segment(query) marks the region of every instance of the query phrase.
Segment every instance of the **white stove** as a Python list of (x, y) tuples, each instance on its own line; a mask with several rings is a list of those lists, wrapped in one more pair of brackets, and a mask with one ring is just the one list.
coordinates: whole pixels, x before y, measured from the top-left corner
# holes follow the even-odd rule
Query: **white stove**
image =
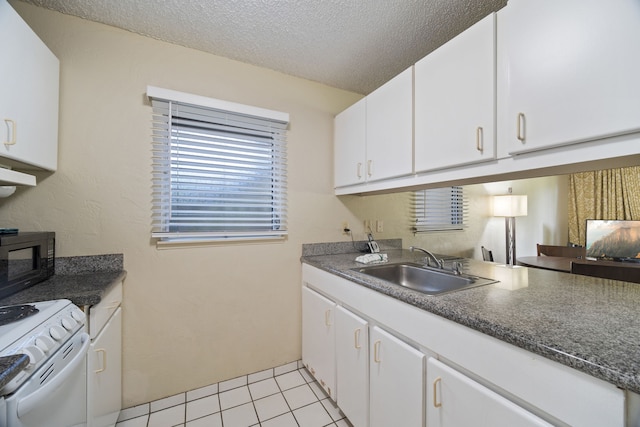
[[(86, 356), (90, 341), (89, 337), (85, 330), (85, 313), (67, 300), (55, 300), (19, 306), (0, 307), (0, 356), (19, 354), (26, 354), (29, 358), (29, 365), (0, 391), (0, 395), (6, 408), (6, 422), (2, 417), (2, 410), (0, 410), (0, 426), (15, 427), (42, 426), (78, 426), (86, 424)], [(4, 318), (18, 316), (18, 320), (4, 324)]]

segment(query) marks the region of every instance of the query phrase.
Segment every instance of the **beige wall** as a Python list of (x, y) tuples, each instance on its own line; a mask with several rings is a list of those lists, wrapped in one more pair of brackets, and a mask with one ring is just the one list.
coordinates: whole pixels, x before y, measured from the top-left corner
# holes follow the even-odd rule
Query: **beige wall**
[[(124, 406), (133, 405), (291, 361), (300, 359), (300, 256), (302, 243), (340, 240), (340, 222), (352, 216), (332, 192), (332, 116), (357, 100), (359, 95), (118, 30), (18, 2), (11, 3), (61, 60), (59, 170), (32, 188), (19, 190), (13, 197), (0, 202), (2, 224), (32, 230), (56, 230), (58, 256), (123, 253), (128, 274), (124, 289)], [(242, 244), (192, 249), (157, 250), (150, 240), (150, 126), (151, 111), (144, 94), (148, 84), (290, 113), (289, 152), (289, 240), (280, 244)]]
[[(489, 194), (505, 193), (508, 185), (546, 199), (559, 200), (563, 179), (552, 178), (467, 187), (471, 198), (471, 223), (465, 233), (410, 234), (409, 193), (365, 197), (332, 195), (332, 121), (335, 114), (359, 99), (358, 95), (115, 29), (17, 2), (11, 3), (61, 60), (60, 137), (59, 170), (54, 174), (40, 178), (37, 188), (19, 189), (13, 197), (0, 202), (0, 217), (4, 226), (56, 231), (58, 256), (123, 253), (128, 274), (125, 284), (123, 340), (124, 406), (130, 406), (273, 366), (300, 359), (300, 255), (302, 243), (348, 240), (341, 232), (342, 221), (348, 221), (356, 239), (364, 238), (362, 219), (383, 219), (384, 229), (376, 238), (404, 238), (406, 247), (413, 244), (445, 253), (479, 257), (479, 244), (491, 245), (499, 256), (504, 237), (503, 223), (489, 215)], [(150, 239), (150, 108), (144, 95), (147, 84), (291, 113), (289, 148), (289, 239), (281, 244), (239, 244), (158, 251)], [(553, 238), (567, 234), (551, 223), (562, 217), (561, 209), (544, 211), (525, 219), (533, 224), (540, 217), (548, 228), (531, 236)], [(523, 236), (518, 242), (531, 246)]]

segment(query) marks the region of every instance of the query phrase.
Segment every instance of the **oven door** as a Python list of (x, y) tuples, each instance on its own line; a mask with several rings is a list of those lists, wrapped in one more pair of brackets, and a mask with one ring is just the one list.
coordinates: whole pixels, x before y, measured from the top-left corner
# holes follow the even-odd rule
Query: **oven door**
[(87, 353), (90, 342), (90, 336), (81, 330), (69, 340), (37, 371), (13, 393), (6, 398), (7, 427), (39, 427), (43, 426), (54, 427), (86, 426), (87, 421), (87, 409), (86, 386), (87, 382), (86, 367)]

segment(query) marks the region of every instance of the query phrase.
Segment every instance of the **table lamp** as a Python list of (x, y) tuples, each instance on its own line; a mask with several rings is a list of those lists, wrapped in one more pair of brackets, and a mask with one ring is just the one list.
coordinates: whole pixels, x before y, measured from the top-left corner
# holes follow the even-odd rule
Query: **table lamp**
[(516, 265), (516, 238), (515, 217), (527, 215), (527, 195), (515, 195), (511, 194), (511, 188), (509, 188), (509, 194), (505, 195), (493, 196), (493, 215), (497, 217), (505, 217), (506, 247), (506, 264)]

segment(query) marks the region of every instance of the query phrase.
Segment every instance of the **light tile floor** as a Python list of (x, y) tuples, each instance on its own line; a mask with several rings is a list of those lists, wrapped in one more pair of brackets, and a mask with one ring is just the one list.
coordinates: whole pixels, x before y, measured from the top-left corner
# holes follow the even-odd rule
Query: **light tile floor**
[(254, 426), (267, 427), (352, 427), (349, 422), (299, 361), (288, 364), (162, 399), (122, 410), (116, 427), (248, 427)]

